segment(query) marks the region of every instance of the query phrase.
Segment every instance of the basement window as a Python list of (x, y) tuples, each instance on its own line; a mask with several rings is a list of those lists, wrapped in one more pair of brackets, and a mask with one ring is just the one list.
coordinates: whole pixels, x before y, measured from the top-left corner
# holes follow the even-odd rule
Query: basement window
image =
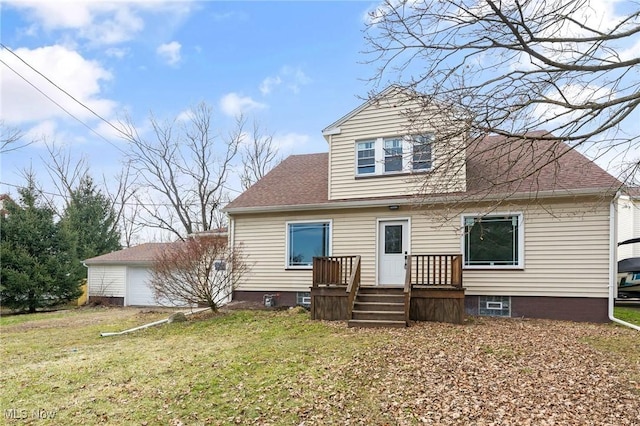
[(480, 296), (479, 301), (478, 314), (481, 316), (486, 316), (511, 317), (511, 298), (508, 296)]

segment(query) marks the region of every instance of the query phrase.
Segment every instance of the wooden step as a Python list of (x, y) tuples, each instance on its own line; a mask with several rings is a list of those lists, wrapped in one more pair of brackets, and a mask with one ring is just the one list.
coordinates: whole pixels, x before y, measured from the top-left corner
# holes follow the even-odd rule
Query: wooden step
[(386, 294), (381, 293), (379, 294), (363, 294), (359, 292), (356, 297), (355, 302), (365, 302), (388, 303), (404, 303), (404, 295)]
[(379, 294), (400, 295), (404, 294), (404, 287), (390, 287), (372, 286), (369, 287), (359, 287), (358, 292), (360, 294)]
[(404, 328), (407, 326), (405, 321), (381, 320), (359, 320), (353, 319), (348, 321), (348, 327), (354, 327), (367, 328), (376, 327), (399, 328)]
[(365, 311), (404, 311), (404, 302), (361, 302), (356, 300), (354, 304), (354, 310)]
[(352, 310), (352, 320), (369, 320), (392, 321), (404, 321), (404, 311), (368, 311)]

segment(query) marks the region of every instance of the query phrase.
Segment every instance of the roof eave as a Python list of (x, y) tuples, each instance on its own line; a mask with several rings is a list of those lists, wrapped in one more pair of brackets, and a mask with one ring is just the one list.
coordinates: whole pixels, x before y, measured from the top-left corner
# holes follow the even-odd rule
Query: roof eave
[(414, 197), (380, 199), (372, 200), (350, 200), (290, 205), (236, 207), (222, 210), (230, 215), (241, 214), (264, 213), (291, 212), (315, 210), (350, 209), (372, 207), (382, 207), (392, 205), (405, 205), (420, 204), (425, 205), (444, 204), (454, 202), (486, 202), (502, 200), (519, 201), (517, 200), (549, 199), (588, 196), (616, 197), (617, 190), (613, 188), (588, 188), (584, 189), (564, 190), (552, 190), (532, 192), (489, 194), (475, 194), (465, 193), (443, 194), (427, 198), (414, 196)]

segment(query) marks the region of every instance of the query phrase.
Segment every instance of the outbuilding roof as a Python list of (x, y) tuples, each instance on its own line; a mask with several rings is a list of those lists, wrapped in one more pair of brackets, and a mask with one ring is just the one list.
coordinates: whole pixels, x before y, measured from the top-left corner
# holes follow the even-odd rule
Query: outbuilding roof
[(85, 260), (84, 262), (86, 265), (105, 264), (151, 264), (157, 255), (162, 251), (174, 243), (146, 243), (136, 246), (120, 250)]
[[(534, 194), (551, 191), (572, 192), (614, 193), (620, 185), (619, 181), (579, 152), (563, 143), (553, 140), (540, 140), (539, 136), (546, 136), (545, 131), (511, 140), (501, 136), (487, 136), (470, 144), (466, 154), (467, 191), (453, 194), (429, 194), (429, 196), (454, 196), (460, 198), (491, 194), (508, 196)], [(328, 200), (328, 153), (290, 156), (255, 184), (226, 206), (224, 210), (231, 214), (249, 209), (257, 211), (271, 207), (328, 205), (337, 204), (346, 200)], [(359, 200), (376, 200), (368, 196)], [(420, 194), (421, 200), (425, 200), (425, 194)], [(383, 197), (387, 201), (395, 197)]]

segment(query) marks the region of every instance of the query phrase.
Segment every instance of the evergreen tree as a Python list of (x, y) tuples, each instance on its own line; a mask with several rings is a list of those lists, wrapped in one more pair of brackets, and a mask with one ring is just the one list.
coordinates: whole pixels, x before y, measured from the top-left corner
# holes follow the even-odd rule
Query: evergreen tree
[[(95, 186), (91, 177), (87, 175), (80, 180), (77, 188), (72, 191), (70, 200), (63, 214), (61, 224), (67, 231), (75, 236), (77, 247), (77, 255), (79, 261), (121, 249), (119, 232), (116, 225), (116, 214), (109, 199), (99, 190)], [(86, 277), (86, 270), (82, 270), (82, 275)]]
[(81, 266), (77, 259), (74, 239), (61, 224), (54, 222), (54, 211), (39, 202), (33, 177), (29, 175), (27, 187), (19, 190), (19, 204), (9, 199), (4, 201), (4, 211), (0, 218), (0, 256), (2, 262), (0, 276), (0, 304), (10, 308), (34, 312), (39, 308), (54, 306), (75, 299), (81, 294), (78, 276)]

